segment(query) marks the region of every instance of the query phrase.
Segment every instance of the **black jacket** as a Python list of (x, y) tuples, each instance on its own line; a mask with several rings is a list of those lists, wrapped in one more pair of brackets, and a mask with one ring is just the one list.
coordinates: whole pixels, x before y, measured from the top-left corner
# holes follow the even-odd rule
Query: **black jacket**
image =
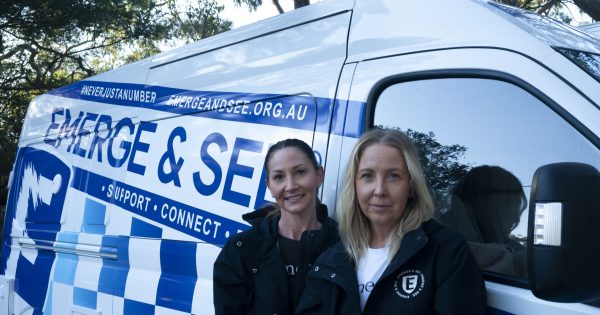
[[(263, 314), (289, 314), (293, 312), (292, 305), (297, 305), (299, 295), (294, 302), (289, 299), (287, 275), (281, 255), (277, 245), (279, 216), (271, 217), (265, 217), (266, 213), (273, 209), (261, 209), (244, 216), (245, 220), (252, 224), (252, 228), (247, 231), (232, 236), (222, 250), (214, 264), (213, 275), (214, 306), (216, 315)], [(317, 231), (305, 231), (301, 236), (302, 251), (301, 256), (303, 261), (296, 276), (304, 277), (312, 264), (320, 254), (339, 240), (336, 222), (327, 217), (327, 207), (320, 204), (318, 211), (318, 218), (323, 227)]]
[[(417, 314), (486, 314), (486, 294), (482, 276), (465, 240), (433, 220), (429, 220), (418, 229), (407, 233), (403, 238), (400, 251), (395, 256), (373, 288), (365, 306), (364, 314), (400, 314), (404, 315)], [(306, 279), (304, 292), (295, 314), (342, 314), (346, 315), (361, 314), (357, 278), (354, 264), (346, 253), (340, 241), (317, 259)]]

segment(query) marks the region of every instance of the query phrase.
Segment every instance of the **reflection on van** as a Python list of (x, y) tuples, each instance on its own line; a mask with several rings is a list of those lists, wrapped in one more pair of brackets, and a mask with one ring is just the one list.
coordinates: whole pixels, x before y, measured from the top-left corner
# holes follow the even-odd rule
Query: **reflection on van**
[(483, 165), (471, 169), (457, 184), (452, 190), (450, 206), (448, 210), (438, 216), (438, 220), (466, 238), (481, 269), (522, 278), (527, 278), (526, 265), (526, 253), (524, 244), (511, 236), (511, 231), (518, 227), (521, 215), (528, 204), (521, 183), (513, 174), (498, 166)]

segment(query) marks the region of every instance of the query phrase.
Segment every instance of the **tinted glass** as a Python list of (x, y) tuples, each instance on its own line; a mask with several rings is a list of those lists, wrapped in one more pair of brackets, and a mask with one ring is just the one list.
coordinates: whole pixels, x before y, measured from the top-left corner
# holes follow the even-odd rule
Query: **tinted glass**
[(600, 55), (596, 54), (563, 48), (555, 47), (555, 49), (584, 70), (600, 82)]
[(401, 83), (388, 87), (377, 100), (373, 124), (385, 128), (397, 128), (408, 133), (419, 148), (426, 176), (436, 204), (436, 219), (466, 237), (481, 269), (523, 279), (527, 278), (525, 249), (527, 233), (527, 209), (531, 183), (534, 172), (539, 166), (550, 163), (567, 161), (588, 163), (600, 169), (600, 155), (598, 149), (546, 105), (521, 88), (505, 82), (485, 79), (435, 79)]

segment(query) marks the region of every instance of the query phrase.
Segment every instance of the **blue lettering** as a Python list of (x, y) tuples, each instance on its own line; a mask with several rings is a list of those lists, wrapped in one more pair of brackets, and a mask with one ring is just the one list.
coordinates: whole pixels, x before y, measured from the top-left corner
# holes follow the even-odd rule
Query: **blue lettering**
[(60, 125), (56, 122), (56, 116), (60, 114), (60, 115), (64, 115), (64, 109), (60, 108), (55, 108), (51, 116), (51, 123), (48, 128), (44, 139), (44, 142), (57, 148), (60, 144), (61, 139), (58, 136), (53, 139), (49, 139), (48, 137), (50, 134), (51, 130), (58, 129)]
[(263, 167), (256, 197), (255, 206), (254, 204), (254, 209), (258, 209), (266, 203), (267, 203), (267, 200), (263, 197), (265, 197), (267, 189), (266, 178), (267, 175), (265, 167)]
[[(174, 151), (173, 142), (175, 138), (179, 138), (180, 142), (181, 143), (185, 142), (187, 137), (185, 128), (179, 126), (174, 129), (171, 133), (167, 141), (167, 151), (164, 153), (159, 162), (157, 171), (159, 179), (162, 183), (168, 183), (172, 181), (177, 187), (181, 187), (179, 175), (179, 172), (184, 162), (184, 158), (176, 158), (175, 149)], [(169, 166), (169, 170), (165, 170), (166, 166)]]
[(194, 186), (199, 193), (206, 196), (212, 195), (218, 188), (222, 177), (222, 172), (220, 167), (216, 160), (213, 159), (208, 153), (208, 146), (213, 143), (218, 145), (221, 153), (227, 150), (227, 142), (223, 135), (216, 133), (212, 133), (206, 138), (202, 144), (200, 153), (201, 159), (204, 163), (214, 174), (214, 179), (212, 183), (208, 184), (204, 184), (201, 179), (199, 172), (195, 172), (193, 175)]
[(72, 140), (71, 142), (68, 146), (67, 148), (67, 152), (72, 152), (71, 149), (77, 138), (75, 132), (79, 123), (85, 114), (83, 112), (79, 112), (78, 117), (74, 120), (72, 124), (69, 125), (71, 116), (69, 110), (67, 110), (66, 113), (65, 117), (65, 121), (63, 123), (61, 130), (61, 134), (65, 134), (65, 138), (70, 133), (72, 133), (71, 138), (72, 136)]
[(263, 144), (262, 142), (241, 138), (236, 138), (224, 186), (222, 199), (248, 208), (250, 201), (250, 196), (232, 190), (232, 186), (233, 180), (235, 175), (247, 178), (252, 178), (254, 168), (247, 166), (238, 164), (238, 158), (241, 150), (260, 153), (262, 149)]
[[(100, 115), (100, 116), (94, 130), (94, 136), (90, 146), (89, 153), (87, 157), (88, 159), (92, 158), (96, 147), (98, 147), (98, 162), (102, 162), (102, 146), (107, 139), (111, 136), (111, 124), (112, 120), (111, 116), (105, 115)], [(103, 123), (106, 126), (107, 134), (104, 138), (99, 135), (100, 131), (100, 127)]]
[(72, 152), (82, 157), (85, 157), (87, 150), (83, 148), (81, 148), (81, 140), (84, 136), (88, 136), (90, 133), (85, 127), (86, 122), (91, 121), (95, 121), (98, 117), (98, 115), (90, 112), (88, 112), (85, 116), (85, 117), (79, 126), (79, 130), (77, 134), (77, 139), (78, 139)]
[(124, 150), (123, 156), (119, 159), (115, 158), (113, 151), (113, 142), (115, 138), (117, 138), (121, 130), (126, 127), (129, 129), (129, 135), (133, 134), (134, 128), (132, 121), (128, 118), (124, 118), (117, 123), (115, 127), (115, 132), (113, 137), (109, 141), (108, 152), (107, 157), (110, 165), (116, 168), (120, 167), (128, 157), (131, 149), (131, 142), (123, 140), (118, 147)]
[(150, 122), (141, 122), (138, 127), (132, 147), (131, 154), (127, 168), (128, 171), (141, 175), (144, 175), (145, 171), (145, 166), (135, 163), (135, 156), (138, 151), (144, 152), (148, 152), (149, 148), (149, 144), (140, 141), (141, 134), (145, 131), (154, 133), (157, 128), (157, 124)]

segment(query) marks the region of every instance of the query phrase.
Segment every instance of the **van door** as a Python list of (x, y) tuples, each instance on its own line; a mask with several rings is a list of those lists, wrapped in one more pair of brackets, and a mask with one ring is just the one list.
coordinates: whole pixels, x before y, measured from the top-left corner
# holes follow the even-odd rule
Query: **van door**
[[(110, 127), (118, 124), (105, 115), (100, 116), (86, 111), (77, 111), (77, 106), (56, 106), (52, 115), (47, 115), (49, 127), (44, 140), (22, 141), (16, 161), (7, 217), (7, 227), (4, 253), (7, 275), (15, 280), (14, 311), (20, 313), (32, 310), (49, 313), (69, 313), (76, 310), (79, 314), (112, 314), (112, 278), (102, 272), (116, 260), (116, 243), (106, 236), (106, 226), (110, 217), (110, 206), (86, 194), (95, 183), (87, 176), (92, 173), (112, 173), (115, 180), (123, 180), (125, 173), (117, 171), (107, 164), (99, 166), (98, 162), (112, 158), (120, 143), (129, 143), (129, 135)], [(97, 118), (100, 122), (95, 125), (91, 122)]]
[[(349, 99), (359, 102), (348, 110), (361, 119), (357, 132), (374, 127), (403, 130), (411, 137), (419, 149), (426, 177), (436, 205), (436, 218), (466, 238), (485, 277), (488, 296), (488, 313), (495, 314), (598, 314), (598, 305), (552, 303), (538, 299), (529, 290), (526, 255), (528, 200), (534, 171), (544, 164), (567, 161), (588, 163), (600, 169), (600, 113), (598, 107), (564, 80), (539, 63), (513, 52), (493, 49), (455, 49), (424, 52), (357, 63)], [(344, 147), (352, 145), (356, 140), (346, 136)]]

